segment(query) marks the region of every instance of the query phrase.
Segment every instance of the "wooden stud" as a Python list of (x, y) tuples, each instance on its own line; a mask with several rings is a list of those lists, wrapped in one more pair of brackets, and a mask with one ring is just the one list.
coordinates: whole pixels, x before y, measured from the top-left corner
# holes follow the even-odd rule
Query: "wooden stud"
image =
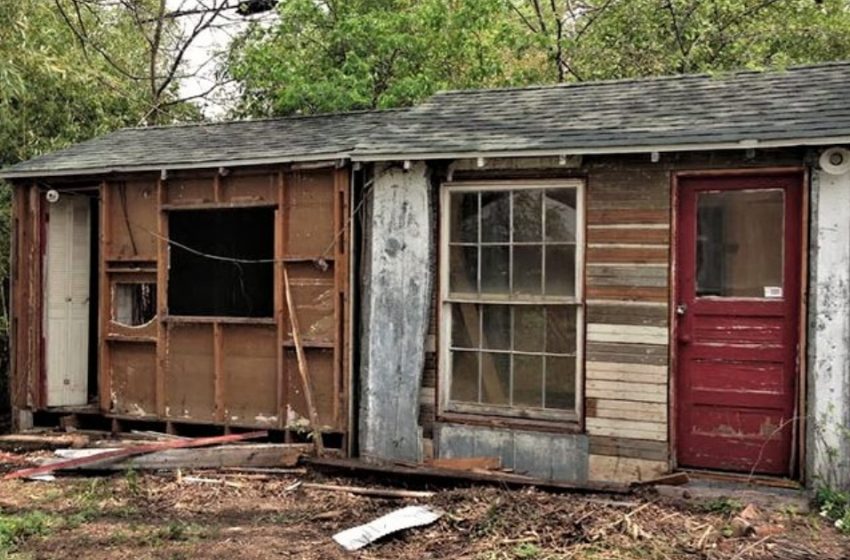
[(222, 197), (222, 193), (221, 174), (217, 172), (213, 177), (213, 185), (214, 199), (214, 203), (219, 204), (223, 201)]
[(30, 296), (31, 304), (29, 309), (31, 314), (30, 330), (32, 339), (32, 350), (31, 357), (34, 376), (31, 384), (32, 398), (35, 407), (41, 408), (46, 406), (46, 373), (44, 359), (44, 347), (45, 327), (41, 313), (44, 297), (43, 262), (44, 240), (46, 211), (43, 207), (39, 187), (34, 183), (31, 189), (31, 215), (33, 231), (33, 240), (31, 250), (31, 263), (32, 271), (30, 279), (31, 291)]
[(98, 371), (98, 393), (101, 412), (110, 412), (112, 407), (112, 377), (110, 353), (110, 348), (107, 342), (111, 312), (111, 288), (107, 271), (107, 262), (111, 249), (111, 184), (105, 180), (100, 183), (100, 234), (98, 258), (99, 262), (99, 287), (100, 293), (98, 315), (99, 319), (98, 332), (98, 354), (99, 358)]
[[(274, 253), (276, 261), (274, 268), (274, 313), (277, 326), (277, 397), (278, 425), (282, 428), (286, 428), (288, 417), (288, 382), (285, 345), (286, 332), (285, 304), (283, 300), (283, 273), (285, 250), (286, 214), (285, 206), (287, 170), (280, 170), (277, 175), (277, 192), (278, 208), (275, 215), (275, 238)], [(291, 438), (291, 434), (287, 431), (285, 437), (287, 441)]]
[[(333, 368), (334, 396), (332, 400), (334, 425), (339, 426), (342, 420), (341, 416), (342, 394), (342, 348), (344, 335), (341, 329), (342, 324), (344, 285), (345, 268), (343, 267), (341, 245), (339, 237), (344, 226), (344, 182), (342, 178), (345, 173), (344, 169), (335, 169), (333, 177), (333, 218), (332, 241), (334, 260), (334, 284), (335, 288), (334, 309), (334, 323)], [(325, 254), (319, 257), (324, 258)]]
[(167, 408), (166, 404), (165, 383), (167, 360), (167, 347), (168, 327), (165, 319), (168, 315), (167, 292), (169, 258), (168, 235), (168, 216), (162, 205), (167, 201), (167, 185), (164, 179), (160, 178), (157, 182), (157, 211), (158, 221), (157, 260), (157, 347), (155, 396), (157, 415), (165, 418)]
[(287, 306), (292, 332), (293, 340), (295, 344), (297, 361), (311, 424), (317, 455), (322, 456), (324, 448), (322, 438), (320, 422), (313, 397), (308, 368), (302, 342), (298, 321), (287, 270), (285, 266), (281, 266)]
[(228, 424), (225, 412), (225, 390), (223, 358), (223, 336), (221, 323), (215, 322), (213, 325), (213, 352), (214, 372), (213, 370), (214, 382), (215, 416), (217, 422)]

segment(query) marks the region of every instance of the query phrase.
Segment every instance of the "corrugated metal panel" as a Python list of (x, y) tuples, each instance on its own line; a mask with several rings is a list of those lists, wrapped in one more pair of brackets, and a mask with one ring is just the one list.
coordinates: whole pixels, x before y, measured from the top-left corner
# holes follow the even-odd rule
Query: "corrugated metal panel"
[(438, 423), (435, 427), (436, 444), (435, 453), (442, 458), (497, 456), (501, 458), (503, 467), (514, 469), (517, 473), (547, 480), (580, 482), (588, 480), (588, 456), (589, 448), (587, 436), (582, 434), (562, 434), (500, 429), (469, 425)]

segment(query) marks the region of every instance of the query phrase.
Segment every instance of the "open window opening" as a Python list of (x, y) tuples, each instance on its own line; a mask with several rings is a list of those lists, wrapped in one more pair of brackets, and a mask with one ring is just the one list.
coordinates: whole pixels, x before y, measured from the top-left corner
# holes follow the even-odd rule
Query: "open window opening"
[(169, 264), (168, 301), (169, 314), (178, 316), (273, 317), (274, 287), (274, 221), (275, 212), (273, 208), (238, 208), (221, 210), (187, 210), (173, 211), (169, 214), (170, 258)]
[(456, 185), (448, 188), (442, 249), (447, 257), (443, 273), (443, 373), (447, 378), (444, 408), (451, 412), (498, 415), (542, 419), (577, 419), (580, 406), (579, 388), (582, 321), (581, 276), (582, 216), (580, 184), (572, 181), (569, 185)]
[(113, 286), (113, 314), (112, 321), (123, 326), (134, 327), (145, 325), (156, 317), (156, 283), (136, 283), (119, 282)]

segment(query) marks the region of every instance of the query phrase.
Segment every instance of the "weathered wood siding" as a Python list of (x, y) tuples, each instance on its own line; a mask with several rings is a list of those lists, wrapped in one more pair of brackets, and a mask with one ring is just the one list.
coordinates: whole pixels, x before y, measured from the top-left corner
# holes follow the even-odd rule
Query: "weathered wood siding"
[(585, 424), (590, 440), (589, 475), (596, 480), (625, 480), (646, 479), (666, 471), (668, 464), (668, 327), (670, 219), (670, 179), (666, 168), (633, 161), (629, 164), (616, 161), (592, 163), (588, 173), (587, 199), (586, 305)]
[(367, 459), (399, 459), (418, 462), (422, 457), (422, 439), (418, 412), (431, 312), (433, 279), (431, 268), (433, 248), (430, 189), (426, 165), (418, 164), (408, 171), (395, 167), (377, 167), (370, 197), (370, 217), (366, 234), (365, 270), (363, 294), (363, 327), (361, 344), (360, 395), (360, 454)]
[[(667, 471), (671, 464), (669, 434), (670, 411), (669, 392), (671, 380), (669, 310), (671, 270), (671, 178), (675, 171), (797, 166), (804, 163), (804, 150), (758, 151), (754, 157), (747, 157), (744, 151), (679, 154), (663, 154), (659, 162), (651, 162), (649, 155), (588, 157), (578, 164), (573, 160), (562, 166), (556, 159), (530, 158), (521, 163), (496, 160), (479, 169), (473, 162), (454, 166), (454, 180), (488, 180), (558, 178), (583, 178), (586, 182), (585, 320), (585, 402), (584, 429), (589, 439), (588, 477), (595, 480), (622, 481), (651, 478)], [(435, 422), (427, 399), (432, 398), (429, 384), (422, 392), (422, 425)]]

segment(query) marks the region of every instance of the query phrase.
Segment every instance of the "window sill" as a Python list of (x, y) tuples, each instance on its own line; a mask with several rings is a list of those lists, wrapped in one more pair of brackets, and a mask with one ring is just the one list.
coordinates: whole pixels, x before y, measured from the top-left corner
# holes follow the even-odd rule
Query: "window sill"
[(437, 422), (441, 422), (479, 426), (493, 428), (509, 429), (553, 433), (583, 433), (583, 427), (577, 419), (545, 420), (544, 419), (512, 417), (483, 414), (475, 414), (450, 411), (445, 411), (437, 416)]
[(267, 325), (276, 325), (275, 318), (257, 317), (241, 317), (219, 316), (180, 316), (170, 315), (163, 318), (163, 323), (180, 324), (211, 324), (215, 323), (230, 324)]

